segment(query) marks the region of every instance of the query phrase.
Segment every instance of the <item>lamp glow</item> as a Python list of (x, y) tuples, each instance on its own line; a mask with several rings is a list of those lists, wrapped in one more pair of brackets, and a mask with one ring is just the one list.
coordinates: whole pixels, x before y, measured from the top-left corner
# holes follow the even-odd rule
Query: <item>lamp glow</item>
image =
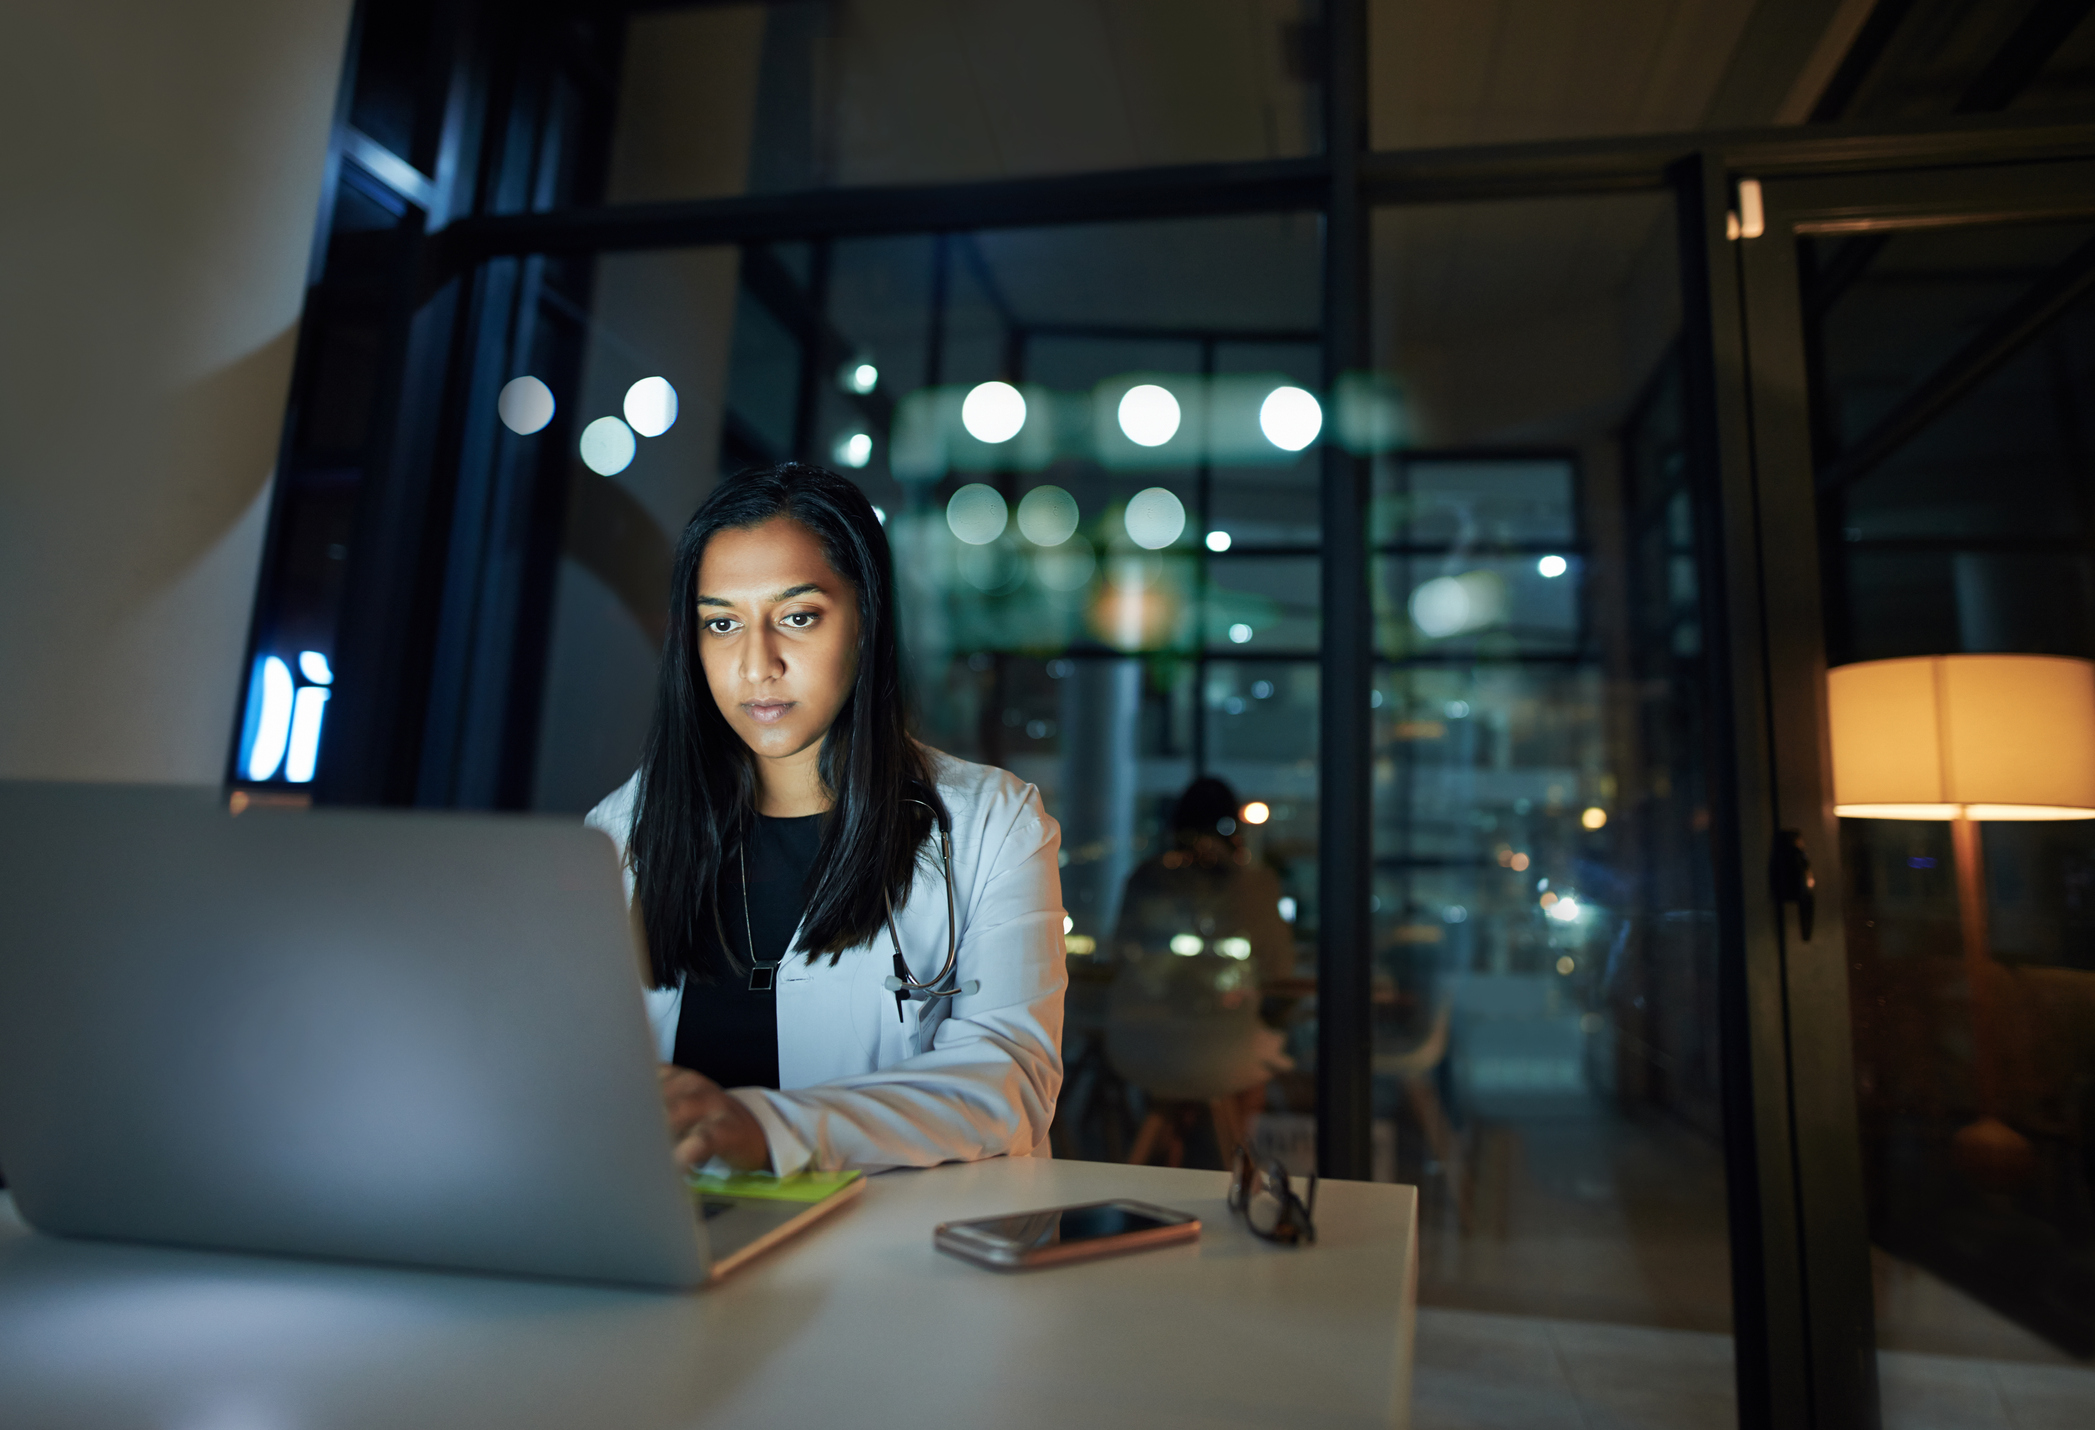
[(1220, 529), (1208, 532), (1205, 538), (1205, 545), (1210, 551), (1218, 553), (1229, 551), (1232, 542), (1232, 538), (1229, 532)]
[(1168, 944), (1174, 954), (1189, 957), (1197, 955), (1203, 950), (1204, 942), (1198, 935), (1190, 933), (1180, 933), (1172, 936)]
[(992, 445), (1009, 441), (1023, 428), (1027, 415), (1027, 404), (1022, 394), (1010, 384), (1000, 381), (990, 381), (978, 385), (969, 392), (963, 402), (961, 417), (965, 430), (979, 441)]
[(309, 682), (320, 685), (331, 685), (333, 678), (332, 672), (326, 655), (318, 651), (307, 650), (300, 653), (298, 660), (299, 669)]
[(1239, 622), (1231, 625), (1228, 629), (1227, 634), (1229, 639), (1232, 643), (1241, 644), (1247, 643), (1252, 639), (1254, 632), (1252, 627), (1248, 624)]
[(2059, 657), (2019, 655), (1949, 655), (1872, 661), (1836, 668), (1828, 672), (1828, 713), (1833, 761), (1835, 813), (1843, 817), (1905, 819), (2050, 820), (2095, 818), (2095, 663)]
[(847, 363), (840, 377), (840, 385), (848, 391), (862, 395), (870, 393), (878, 386), (879, 376), (877, 367), (869, 362)]
[(1262, 825), (1270, 820), (1271, 814), (1270, 806), (1264, 802), (1254, 800), (1244, 805), (1240, 812), (1241, 820), (1248, 825)]
[(1563, 556), (1551, 554), (1543, 556), (1538, 560), (1536, 570), (1544, 579), (1553, 579), (1564, 575), (1568, 569), (1568, 562)]
[(1169, 442), (1181, 426), (1181, 409), (1178, 400), (1167, 388), (1154, 384), (1142, 384), (1131, 388), (1122, 396), (1117, 411), (1118, 423), (1123, 433), (1137, 445), (1153, 448)]
[(1297, 386), (1282, 386), (1272, 391), (1262, 403), (1259, 416), (1261, 430), (1273, 445), (1285, 451), (1299, 452), (1315, 441), (1322, 428), (1321, 407), (1313, 395)]

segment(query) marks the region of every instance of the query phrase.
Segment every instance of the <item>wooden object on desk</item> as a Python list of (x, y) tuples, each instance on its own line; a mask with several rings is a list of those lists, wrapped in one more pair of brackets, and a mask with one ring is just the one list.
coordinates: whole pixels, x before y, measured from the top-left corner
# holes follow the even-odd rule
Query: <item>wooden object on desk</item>
[[(1317, 1246), (1290, 1250), (1258, 1241), (1225, 1209), (1225, 1174), (1036, 1159), (1003, 1159), (877, 1177), (857, 1204), (710, 1289), (683, 1295), (47, 1239), (27, 1231), (0, 1196), (0, 1406), (8, 1423), (93, 1429), (153, 1423), (326, 1425), (341, 1430), (501, 1425), (510, 1430), (591, 1425), (663, 1430), (673, 1427), (1001, 1427), (1390, 1427), (1407, 1423), (1415, 1287), (1416, 1194), (1413, 1188), (1334, 1181), (1320, 1185)], [(1195, 1213), (1205, 1224), (1200, 1242), (1031, 1273), (992, 1273), (933, 1250), (935, 1223), (1127, 1195)]]

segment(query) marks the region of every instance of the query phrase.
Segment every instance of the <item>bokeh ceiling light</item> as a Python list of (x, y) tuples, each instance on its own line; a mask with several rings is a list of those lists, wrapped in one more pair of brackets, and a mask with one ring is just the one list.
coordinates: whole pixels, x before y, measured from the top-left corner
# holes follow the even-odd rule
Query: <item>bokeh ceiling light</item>
[(1008, 510), (1004, 498), (993, 488), (983, 483), (972, 483), (960, 488), (949, 500), (946, 513), (948, 526), (956, 538), (969, 545), (980, 546), (994, 541), (1004, 533), (1008, 520)]
[(1207, 533), (1205, 543), (1208, 549), (1213, 552), (1220, 553), (1228, 551), (1233, 543), (1230, 533), (1224, 530), (1217, 529)]
[(533, 376), (521, 376), (505, 384), (498, 397), (498, 416), (505, 426), (519, 435), (531, 435), (543, 429), (553, 418), (556, 406), (553, 394), (543, 381)]
[(1314, 395), (1299, 387), (1283, 386), (1272, 391), (1262, 403), (1259, 416), (1261, 431), (1274, 446), (1289, 452), (1301, 451), (1315, 441), (1324, 423), (1321, 408)]
[(1178, 400), (1168, 389), (1156, 384), (1143, 384), (1130, 388), (1121, 398), (1117, 411), (1119, 426), (1128, 439), (1143, 447), (1158, 447), (1170, 441), (1181, 425), (1181, 409)]
[(1026, 421), (1027, 405), (1024, 397), (1014, 386), (1001, 381), (991, 381), (978, 384), (967, 394), (962, 407), (962, 423), (967, 432), (979, 441), (993, 445), (1008, 441), (1017, 435)]
[(1057, 547), (1075, 533), (1080, 517), (1079, 507), (1073, 496), (1058, 485), (1042, 485), (1027, 493), (1017, 505), (1017, 522), (1020, 532), (1028, 541), (1043, 547)]
[(673, 426), (678, 417), (678, 398), (675, 388), (661, 376), (652, 376), (636, 381), (628, 390), (622, 403), (626, 421), (634, 432), (643, 437), (652, 438), (661, 436)]
[(871, 393), (878, 386), (879, 376), (877, 367), (869, 361), (846, 362), (839, 375), (839, 384), (844, 390), (862, 395)]
[(1139, 492), (1129, 501), (1124, 514), (1124, 525), (1130, 539), (1137, 545), (1150, 550), (1161, 550), (1176, 542), (1184, 530), (1186, 522), (1185, 508), (1179, 498), (1167, 488), (1152, 487)]
[(1445, 576), (1426, 581), (1413, 591), (1408, 604), (1413, 623), (1428, 637), (1441, 638), (1489, 625), (1503, 617), (1505, 606), (1504, 583), (1494, 574), (1487, 571), (1474, 571), (1458, 576)]
[(624, 471), (635, 458), (636, 442), (632, 429), (618, 417), (606, 416), (592, 421), (583, 429), (578, 446), (583, 463), (599, 475), (612, 476)]
[(863, 431), (849, 433), (839, 438), (833, 449), (835, 460), (845, 467), (856, 469), (865, 467), (870, 460), (873, 444), (871, 436)]
[(1563, 556), (1552, 554), (1542, 556), (1537, 562), (1536, 567), (1538, 574), (1547, 580), (1563, 576), (1568, 571), (1568, 562)]

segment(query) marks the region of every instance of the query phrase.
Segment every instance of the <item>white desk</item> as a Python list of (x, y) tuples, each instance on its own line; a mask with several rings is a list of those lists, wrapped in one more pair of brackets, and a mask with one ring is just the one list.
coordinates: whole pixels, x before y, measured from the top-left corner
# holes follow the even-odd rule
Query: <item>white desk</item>
[[(44, 1430), (166, 1427), (170, 1430), (307, 1430), (311, 1427), (505, 1426), (505, 1430), (747, 1426), (770, 1430), (942, 1430), (946, 1427), (1383, 1427), (1406, 1422), (1415, 1284), (1416, 1192), (1408, 1187), (1329, 1182), (1320, 1189), (1317, 1246), (1294, 1251), (1257, 1242), (1225, 1209), (1223, 1174), (1023, 1159), (879, 1176), (858, 1203), (712, 1289), (683, 1296), (47, 1239), (28, 1232), (0, 1193), (0, 1425)], [(1199, 1214), (1205, 1226), (1198, 1244), (1021, 1275), (991, 1273), (934, 1251), (929, 1234), (937, 1221), (1116, 1196), (1135, 1196)]]

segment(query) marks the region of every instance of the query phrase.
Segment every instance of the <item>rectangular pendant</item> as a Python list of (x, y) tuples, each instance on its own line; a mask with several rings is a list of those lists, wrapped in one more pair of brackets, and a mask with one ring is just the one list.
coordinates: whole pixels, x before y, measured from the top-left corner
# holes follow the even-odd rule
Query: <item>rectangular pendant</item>
[(751, 968), (748, 986), (750, 992), (774, 991), (774, 984), (776, 965), (765, 965)]

